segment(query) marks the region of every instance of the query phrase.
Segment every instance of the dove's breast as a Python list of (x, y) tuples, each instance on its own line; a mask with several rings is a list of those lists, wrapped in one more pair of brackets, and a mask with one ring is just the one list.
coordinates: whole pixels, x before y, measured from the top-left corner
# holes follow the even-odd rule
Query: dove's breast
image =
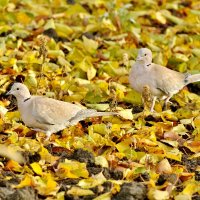
[(140, 66), (134, 65), (131, 69), (129, 77), (129, 82), (133, 89), (139, 92), (140, 93), (142, 93), (144, 85), (148, 85), (153, 96), (162, 96), (163, 94), (163, 92), (159, 89), (157, 88), (156, 83), (154, 79), (152, 79), (152, 75), (150, 75), (150, 71), (147, 69), (141, 68)]

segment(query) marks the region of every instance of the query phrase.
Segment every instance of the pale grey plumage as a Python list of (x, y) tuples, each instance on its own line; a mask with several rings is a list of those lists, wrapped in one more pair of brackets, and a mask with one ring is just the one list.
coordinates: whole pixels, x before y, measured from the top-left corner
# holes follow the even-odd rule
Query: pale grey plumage
[(115, 115), (118, 113), (112, 112), (98, 112), (93, 109), (85, 109), (77, 105), (67, 102), (65, 102), (46, 97), (40, 96), (31, 96), (31, 95), (28, 89), (24, 84), (20, 83), (14, 83), (10, 91), (6, 94), (13, 94), (17, 99), (18, 108), (21, 115), (22, 120), (26, 125), (34, 130), (39, 131), (45, 132), (49, 138), (52, 133), (55, 133), (65, 128), (66, 127), (71, 126), (76, 124), (80, 121), (86, 119), (87, 117), (91, 117), (111, 115)]
[(148, 85), (153, 96), (153, 102), (151, 107), (151, 111), (153, 111), (155, 103), (157, 97), (160, 98), (165, 99), (165, 106), (169, 100), (173, 95), (177, 93), (185, 86), (190, 83), (200, 81), (200, 74), (193, 75), (187, 74), (189, 73), (184, 74), (170, 69), (157, 64), (152, 63), (152, 51), (147, 48), (141, 48), (138, 53), (138, 55), (136, 61), (133, 65), (130, 72), (129, 77), (129, 82), (132, 87), (137, 91), (141, 93), (143, 90), (144, 85)]

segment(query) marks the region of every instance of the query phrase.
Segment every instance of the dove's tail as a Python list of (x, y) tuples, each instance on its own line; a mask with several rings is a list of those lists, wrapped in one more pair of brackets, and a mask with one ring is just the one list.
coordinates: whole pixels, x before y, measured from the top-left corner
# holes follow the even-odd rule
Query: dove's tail
[(95, 110), (91, 109), (88, 109), (86, 113), (85, 111), (83, 114), (84, 115), (87, 117), (94, 117), (103, 116), (116, 115), (119, 113), (115, 112), (99, 112)]
[(200, 81), (200, 74), (193, 74), (195, 75), (190, 75), (186, 76), (185, 80), (186, 84), (187, 84)]
[(80, 121), (85, 119), (89, 117), (107, 116), (112, 115), (116, 115), (119, 113), (115, 112), (99, 112), (93, 109), (84, 109), (80, 111), (71, 119), (70, 120), (70, 125), (74, 125), (78, 123)]

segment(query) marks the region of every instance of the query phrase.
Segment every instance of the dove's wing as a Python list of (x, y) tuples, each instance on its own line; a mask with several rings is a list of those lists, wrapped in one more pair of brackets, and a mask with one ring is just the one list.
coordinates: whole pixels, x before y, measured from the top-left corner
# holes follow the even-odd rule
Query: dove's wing
[(40, 97), (34, 96), (36, 97), (32, 99), (32, 106), (31, 111), (33, 116), (35, 117), (36, 121), (42, 124), (51, 125), (60, 124), (64, 124), (66, 123), (78, 113), (82, 108), (74, 104), (66, 102), (60, 101), (53, 99), (45, 97)]

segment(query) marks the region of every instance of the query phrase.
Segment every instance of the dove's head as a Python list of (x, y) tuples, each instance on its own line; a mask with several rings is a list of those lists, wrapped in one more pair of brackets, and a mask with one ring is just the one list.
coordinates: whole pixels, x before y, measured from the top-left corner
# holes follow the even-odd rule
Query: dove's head
[(26, 99), (31, 97), (29, 96), (31, 96), (29, 91), (28, 89), (24, 84), (20, 83), (16, 82), (18, 83), (14, 83), (12, 86), (10, 91), (6, 93), (8, 94), (6, 95), (13, 95), (18, 99)]
[(152, 63), (152, 54), (151, 50), (150, 50), (147, 48), (142, 48), (140, 49), (139, 49), (137, 58), (135, 59), (138, 61), (144, 62), (147, 66), (148, 65)]

